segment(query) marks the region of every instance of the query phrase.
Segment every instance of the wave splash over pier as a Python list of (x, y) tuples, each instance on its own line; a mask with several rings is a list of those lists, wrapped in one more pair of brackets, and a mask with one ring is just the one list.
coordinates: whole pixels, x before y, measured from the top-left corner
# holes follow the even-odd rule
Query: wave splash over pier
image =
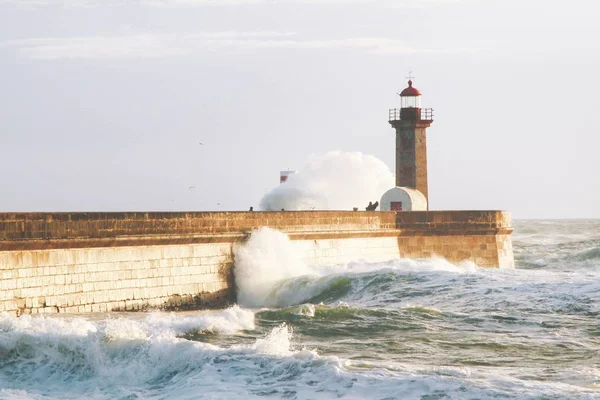
[(351, 210), (355, 208), (363, 210), (370, 201), (379, 201), (382, 194), (389, 189), (394, 186), (394, 176), (385, 163), (376, 157), (358, 152), (331, 151), (321, 155), (312, 157), (304, 167), (297, 173), (290, 176), (285, 183), (274, 188), (264, 195), (260, 202), (260, 209), (265, 211), (296, 210)]
[(456, 265), (440, 259), (400, 260), (372, 263), (356, 260), (347, 264), (322, 267), (307, 265), (296, 255), (286, 235), (270, 230), (257, 231), (245, 246), (236, 250), (239, 305), (219, 311), (130, 313), (43, 317), (0, 315), (0, 399), (95, 399), (190, 398), (389, 399), (600, 399), (600, 323), (600, 221), (517, 221), (514, 242), (517, 270), (482, 269), (471, 263)]

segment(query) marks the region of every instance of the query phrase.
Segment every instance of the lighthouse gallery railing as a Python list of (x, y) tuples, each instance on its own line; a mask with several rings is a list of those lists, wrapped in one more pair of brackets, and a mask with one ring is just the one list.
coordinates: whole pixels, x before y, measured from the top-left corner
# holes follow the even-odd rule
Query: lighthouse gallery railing
[[(433, 108), (422, 108), (416, 113), (418, 116), (417, 120), (428, 121), (433, 121)], [(401, 109), (389, 109), (389, 121), (397, 121), (401, 120)]]

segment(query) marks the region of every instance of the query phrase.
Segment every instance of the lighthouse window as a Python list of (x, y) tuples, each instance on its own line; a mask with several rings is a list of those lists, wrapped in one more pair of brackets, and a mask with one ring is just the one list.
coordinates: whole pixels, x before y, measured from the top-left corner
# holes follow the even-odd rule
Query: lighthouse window
[(421, 97), (419, 96), (401, 96), (401, 107), (404, 108), (420, 108), (421, 106)]

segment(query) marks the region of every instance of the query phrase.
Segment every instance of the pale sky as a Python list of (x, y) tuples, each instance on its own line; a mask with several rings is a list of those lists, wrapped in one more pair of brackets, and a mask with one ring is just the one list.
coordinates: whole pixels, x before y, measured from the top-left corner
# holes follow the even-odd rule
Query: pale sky
[(394, 132), (387, 122), (388, 109), (400, 106), (396, 93), (406, 86), (407, 72), (413, 70), (415, 85), (423, 94), (423, 107), (435, 108), (435, 120), (428, 132), (429, 190), (431, 209), (507, 209), (517, 218), (600, 218), (600, 75), (600, 3), (594, 0), (184, 0), (0, 0), (0, 171), (0, 211), (246, 210), (279, 182), (279, 170), (302, 168), (311, 156), (334, 150), (357, 151), (376, 156), (394, 170)]

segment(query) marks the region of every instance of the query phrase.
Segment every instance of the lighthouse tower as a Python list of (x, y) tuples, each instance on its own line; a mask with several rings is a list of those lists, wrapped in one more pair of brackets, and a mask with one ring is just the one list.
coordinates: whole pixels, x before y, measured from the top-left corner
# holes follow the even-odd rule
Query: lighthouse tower
[[(396, 131), (396, 164), (395, 168), (396, 188), (392, 189), (382, 200), (382, 210), (405, 211), (420, 209), (428, 210), (427, 150), (426, 145), (426, 130), (433, 121), (433, 109), (421, 109), (421, 92), (414, 87), (411, 79), (409, 78), (408, 85), (400, 94), (401, 109), (389, 109), (389, 122)], [(403, 198), (410, 198), (414, 200), (408, 203), (399, 201)]]
[(426, 137), (426, 131), (433, 121), (433, 109), (421, 109), (421, 92), (413, 86), (413, 82), (409, 79), (408, 86), (399, 94), (402, 108), (389, 110), (389, 122), (396, 131), (396, 186), (412, 188), (421, 192), (428, 200), (427, 158)]

